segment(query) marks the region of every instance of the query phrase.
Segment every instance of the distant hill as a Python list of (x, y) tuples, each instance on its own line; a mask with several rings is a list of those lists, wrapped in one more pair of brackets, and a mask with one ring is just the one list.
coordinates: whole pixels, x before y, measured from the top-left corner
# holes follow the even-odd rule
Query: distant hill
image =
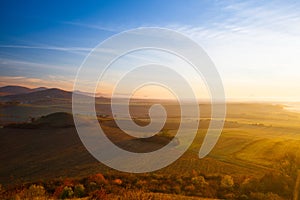
[[(8, 104), (11, 102), (26, 104), (52, 105), (55, 104), (70, 104), (72, 100), (72, 92), (56, 88), (50, 88), (41, 87), (32, 89), (20, 86), (6, 86), (0, 88), (0, 99), (0, 103), (6, 102)], [(76, 94), (80, 96), (84, 99), (94, 97), (90, 93), (78, 91), (76, 91)], [(96, 97), (97, 101), (104, 102), (110, 101), (110, 99), (103, 97)], [(8, 95), (2, 95), (4, 94), (10, 94)]]
[(25, 123), (16, 123), (6, 125), (5, 127), (10, 128), (32, 129), (36, 129), (55, 128), (62, 128), (73, 127), (74, 125), (73, 117), (72, 114), (64, 112), (57, 112), (44, 116), (39, 117), (41, 118), (36, 119), (31, 122)]
[(72, 92), (66, 91), (59, 89), (55, 88), (47, 89), (37, 88), (36, 91), (25, 93), (13, 95), (9, 95), (0, 97), (0, 101), (4, 102), (11, 101), (16, 101), (22, 103), (26, 103), (31, 104), (29, 103), (45, 104), (43, 103), (48, 104), (57, 103), (57, 101), (70, 101), (72, 97)]
[(63, 112), (55, 112), (57, 113), (53, 113), (46, 116), (43, 116), (36, 120), (31, 123), (33, 124), (42, 127), (55, 127), (59, 128), (70, 127), (74, 126), (74, 123), (72, 114)]
[(3, 86), (5, 87), (0, 87), (0, 96), (14, 95), (23, 94), (39, 91), (45, 90), (48, 89), (44, 87), (34, 88), (33, 89), (21, 86)]
[(46, 90), (49, 88), (43, 87), (37, 87), (39, 88), (35, 88), (31, 89), (32, 91), (33, 92)]

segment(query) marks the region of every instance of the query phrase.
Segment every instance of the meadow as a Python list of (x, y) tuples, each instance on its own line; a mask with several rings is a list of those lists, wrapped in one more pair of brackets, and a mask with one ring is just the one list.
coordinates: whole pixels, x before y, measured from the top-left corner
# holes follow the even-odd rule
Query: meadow
[[(198, 154), (210, 120), (210, 106), (206, 104), (200, 104), (201, 116), (197, 135), (193, 143), (185, 154), (171, 165), (155, 172), (139, 174), (122, 173), (109, 168), (95, 160), (87, 151), (79, 139), (74, 126), (70, 125), (73, 115), (65, 113), (56, 113), (56, 115), (39, 118), (41, 114), (46, 115), (54, 111), (70, 112), (70, 107), (63, 105), (52, 105), (56, 110), (46, 106), (22, 105), (2, 106), (2, 114), (1, 118), (6, 119), (5, 113), (13, 113), (18, 116), (14, 124), (3, 123), (0, 132), (0, 155), (1, 165), (0, 169), (1, 195), (7, 199), (16, 197), (25, 198), (32, 193), (39, 197), (43, 196), (49, 198), (76, 198), (113, 199), (132, 199), (200, 199), (204, 198), (219, 199), (294, 199), (300, 189), (296, 182), (300, 165), (299, 159), (300, 151), (300, 114), (284, 109), (283, 105), (267, 103), (228, 103), (227, 108), (227, 115), (224, 128), (218, 142), (211, 153), (206, 158), (199, 159)], [(159, 148), (170, 140), (175, 134), (180, 122), (178, 104), (165, 102), (165, 106), (168, 113), (168, 119), (161, 134), (149, 141), (137, 140), (123, 135), (116, 125), (106, 104), (100, 103), (96, 105), (101, 126), (110, 139), (125, 149), (135, 151)], [(130, 110), (137, 124), (147, 123), (148, 119), (147, 111), (152, 102), (132, 102)], [(25, 120), (29, 116), (34, 116), (35, 120), (21, 124), (19, 119)], [(78, 195), (78, 184), (83, 191)], [(67, 125), (56, 121), (66, 122)], [(14, 112), (7, 112), (10, 108)], [(21, 112), (25, 109), (29, 112)], [(43, 192), (41, 196), (39, 190)]]

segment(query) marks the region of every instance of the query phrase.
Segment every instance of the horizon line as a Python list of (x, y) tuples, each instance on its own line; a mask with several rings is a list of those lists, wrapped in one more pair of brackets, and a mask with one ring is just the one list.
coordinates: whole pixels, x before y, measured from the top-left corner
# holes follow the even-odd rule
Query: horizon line
[[(290, 97), (229, 97), (225, 98), (225, 103), (295, 103), (299, 102), (300, 104), (300, 99), (293, 99)], [(76, 92), (87, 96), (93, 96), (97, 98), (106, 98), (111, 99), (111, 95), (107, 94), (101, 94), (100, 92), (96, 93), (93, 93), (85, 91), (78, 91), (70, 90), (59, 87), (51, 87), (43, 86), (35, 87), (31, 87), (20, 85), (0, 85), (0, 88), (5, 87), (22, 87), (30, 89), (44, 88), (47, 89), (56, 89), (68, 92), (72, 92), (72, 93)], [(176, 99), (174, 98), (169, 98), (141, 97), (135, 97), (131, 99), (138, 100), (149, 100), (149, 101), (153, 100), (172, 101), (176, 101)], [(207, 103), (212, 102), (210, 98), (205, 97), (200, 99), (199, 98), (196, 100), (200, 103)], [(185, 102), (186, 101), (192, 100), (189, 98), (184, 98)], [(121, 94), (118, 98), (122, 98)]]

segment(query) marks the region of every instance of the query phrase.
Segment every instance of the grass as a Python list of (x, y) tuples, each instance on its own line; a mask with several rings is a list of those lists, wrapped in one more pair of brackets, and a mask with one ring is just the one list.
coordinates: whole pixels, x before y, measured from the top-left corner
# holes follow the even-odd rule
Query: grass
[[(207, 130), (210, 114), (208, 105), (200, 105), (202, 119), (201, 117), (198, 133), (193, 143), (185, 154), (179, 159), (169, 166), (150, 174), (165, 178), (162, 184), (169, 179), (166, 177), (190, 177), (194, 174), (200, 174), (209, 180), (211, 185), (216, 183), (224, 175), (231, 175), (241, 189), (244, 181), (248, 179), (259, 179), (272, 172), (278, 172), (277, 163), (287, 151), (300, 155), (300, 114), (284, 110), (282, 106), (269, 104), (246, 104), (236, 103), (228, 105), (228, 112), (224, 128), (218, 142), (211, 153), (204, 159), (198, 159), (198, 153)], [(81, 178), (100, 172), (107, 176), (118, 176), (126, 179), (127, 175), (108, 168), (95, 160), (83, 147), (74, 127), (67, 128), (31, 129), (30, 130), (6, 128), (0, 129), (0, 161), (6, 165), (0, 166), (0, 183), (4, 185), (29, 183), (38, 181), (45, 182), (50, 180), (68, 177)], [(159, 148), (160, 139), (156, 139), (146, 144), (142, 141), (134, 141), (121, 132), (110, 117), (99, 118), (101, 125), (105, 131), (116, 142), (122, 146), (122, 142), (136, 142), (135, 148), (142, 148), (146, 152), (150, 149)], [(53, 108), (67, 111), (71, 107), (60, 105), (49, 107), (26, 105), (17, 105), (19, 106), (0, 108), (5, 110), (1, 117), (8, 117), (10, 112), (14, 115), (22, 115), (17, 119), (25, 119), (27, 115), (42, 113), (46, 113)], [(161, 135), (167, 134), (168, 138), (175, 134), (179, 124), (178, 107), (172, 104), (167, 106), (169, 113), (167, 122)], [(164, 194), (158, 191), (154, 193), (143, 189), (141, 190), (131, 190), (125, 195), (143, 196), (156, 199), (180, 199), (181, 195), (169, 194)], [(147, 123), (147, 105), (135, 104), (132, 110), (138, 124)], [(106, 104), (102, 107), (97, 105), (100, 113), (111, 116)], [(122, 196), (111, 194), (111, 198), (124, 199), (125, 192)], [(138, 180), (142, 180), (143, 175), (132, 175)], [(181, 187), (184, 194), (189, 188)], [(165, 192), (169, 193), (173, 190), (168, 188)]]

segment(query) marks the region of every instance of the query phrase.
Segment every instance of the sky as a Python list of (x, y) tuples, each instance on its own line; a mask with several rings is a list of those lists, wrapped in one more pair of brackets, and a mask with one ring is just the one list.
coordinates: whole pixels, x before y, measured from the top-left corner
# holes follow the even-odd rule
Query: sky
[[(300, 2), (291, 0), (283, 1), (265, 1), (201, 0), (171, 1), (167, 0), (95, 1), (1, 1), (0, 6), (0, 86), (9, 85), (22, 85), (30, 87), (56, 87), (72, 91), (75, 76), (81, 64), (92, 49), (109, 37), (126, 30), (142, 27), (158, 27), (172, 29), (190, 37), (202, 47), (213, 61), (223, 81), (226, 98), (232, 100), (300, 101)], [(145, 96), (150, 90), (140, 95)], [(108, 92), (107, 87), (102, 93)]]

